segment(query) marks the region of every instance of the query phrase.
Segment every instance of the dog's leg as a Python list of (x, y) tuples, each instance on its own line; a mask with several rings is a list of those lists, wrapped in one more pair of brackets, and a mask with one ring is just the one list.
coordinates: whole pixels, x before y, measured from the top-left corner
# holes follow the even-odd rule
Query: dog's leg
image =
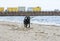
[(29, 29), (30, 28), (30, 24), (28, 24)]
[(30, 29), (30, 25), (29, 23), (29, 27)]
[(27, 28), (27, 24), (25, 24), (26, 29)]

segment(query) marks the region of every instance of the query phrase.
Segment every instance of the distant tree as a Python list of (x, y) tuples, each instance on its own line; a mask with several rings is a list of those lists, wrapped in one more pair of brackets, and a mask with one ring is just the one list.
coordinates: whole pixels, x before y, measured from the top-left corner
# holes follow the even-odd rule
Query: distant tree
[(7, 9), (4, 11), (6, 15), (7, 13), (8, 15), (8, 10)]
[(5, 10), (5, 12), (8, 12), (8, 10)]

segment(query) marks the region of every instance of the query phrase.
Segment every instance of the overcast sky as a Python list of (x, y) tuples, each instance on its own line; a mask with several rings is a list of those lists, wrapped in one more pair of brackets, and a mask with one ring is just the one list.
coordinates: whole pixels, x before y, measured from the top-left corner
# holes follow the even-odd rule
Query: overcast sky
[(21, 6), (30, 7), (34, 7), (39, 6), (43, 9), (41, 10), (50, 10), (59, 9), (60, 11), (60, 0), (0, 0), (0, 7), (6, 7), (4, 8), (9, 7), (16, 7)]

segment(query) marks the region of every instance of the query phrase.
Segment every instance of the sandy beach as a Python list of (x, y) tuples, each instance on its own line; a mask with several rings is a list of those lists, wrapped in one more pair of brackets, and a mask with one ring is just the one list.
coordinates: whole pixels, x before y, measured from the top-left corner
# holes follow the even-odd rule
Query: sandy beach
[(37, 24), (32, 24), (31, 22), (31, 28), (25, 28), (23, 25), (23, 24), (12, 22), (2, 22), (1, 20), (0, 25), (0, 41), (60, 41), (60, 26), (51, 25), (47, 25)]

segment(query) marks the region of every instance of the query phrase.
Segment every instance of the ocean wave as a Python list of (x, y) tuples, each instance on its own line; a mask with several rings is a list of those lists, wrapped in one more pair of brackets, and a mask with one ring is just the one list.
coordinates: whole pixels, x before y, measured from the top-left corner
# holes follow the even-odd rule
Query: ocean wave
[[(29, 16), (34, 18), (31, 18), (31, 23), (43, 24), (48, 25), (60, 25), (60, 16)], [(14, 22), (23, 23), (24, 17), (26, 16), (0, 16), (0, 21), (7, 21)]]

